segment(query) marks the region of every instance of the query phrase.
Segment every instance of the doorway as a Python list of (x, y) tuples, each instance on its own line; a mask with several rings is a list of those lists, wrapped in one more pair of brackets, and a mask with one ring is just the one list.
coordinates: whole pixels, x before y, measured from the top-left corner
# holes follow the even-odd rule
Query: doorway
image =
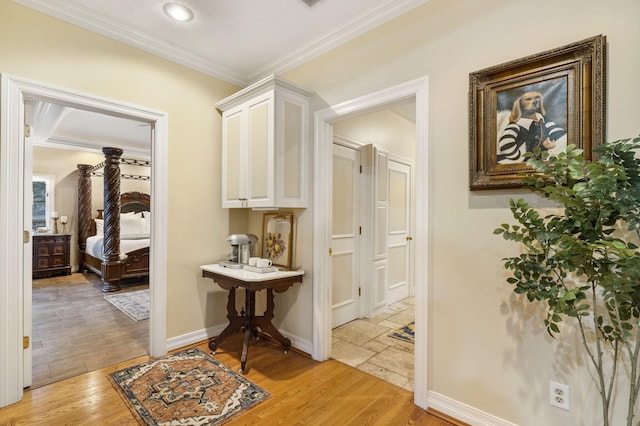
[(152, 229), (150, 280), (154, 284), (151, 296), (149, 330), (149, 354), (155, 357), (166, 354), (166, 234), (168, 123), (168, 114), (116, 101), (3, 74), (1, 78), (0, 142), (0, 231), (5, 236), (0, 242), (0, 293), (7, 297), (0, 298), (0, 322), (7, 325), (0, 330), (0, 370), (4, 379), (0, 391), (0, 408), (22, 399), (25, 382), (25, 372), (30, 366), (30, 354), (22, 348), (31, 334), (31, 288), (25, 284), (31, 274), (29, 224), (25, 223), (25, 193), (26, 177), (24, 165), (25, 157), (28, 153), (25, 147), (25, 101), (47, 101), (62, 105), (150, 123), (153, 129), (151, 181), (151, 197), (154, 214)]
[[(150, 159), (152, 138), (150, 123), (129, 120), (74, 108), (63, 107), (47, 102), (36, 102), (33, 106), (34, 114), (27, 114), (26, 120), (31, 130), (25, 149), (31, 145), (33, 174), (49, 174), (55, 182), (46, 193), (45, 201), (49, 210), (60, 216), (61, 225), (49, 220), (38, 233), (37, 206), (34, 190), (33, 231), (32, 243), (35, 251), (44, 250), (43, 241), (48, 241), (51, 232), (65, 239), (71, 271), (42, 271), (36, 263), (48, 263), (47, 258), (34, 262), (34, 276), (31, 282), (32, 293), (31, 380), (25, 377), (25, 386), (29, 383), (32, 389), (72, 377), (135, 357), (148, 354), (149, 340), (149, 325), (147, 320), (134, 320), (118, 309), (105, 298), (100, 277), (92, 272), (84, 271), (79, 263), (78, 164), (98, 165), (106, 160), (101, 150), (105, 146), (122, 148), (126, 159), (120, 166), (121, 175), (120, 190), (122, 194), (133, 191), (150, 195)], [(122, 290), (110, 297), (123, 298), (130, 294), (133, 300), (149, 291), (149, 276), (119, 281)], [(96, 217), (103, 206), (103, 177), (91, 177), (91, 218)], [(28, 221), (29, 192), (26, 188), (25, 199), (25, 221)], [(25, 182), (29, 181), (29, 162), (25, 161)], [(25, 376), (29, 374), (28, 359), (25, 359)], [(29, 278), (25, 273), (25, 287)]]
[(427, 408), (427, 368), (428, 362), (427, 335), (428, 251), (428, 226), (429, 222), (428, 207), (428, 134), (427, 130), (428, 108), (428, 78), (425, 77), (329, 107), (315, 113), (315, 126), (314, 205), (316, 210), (314, 214), (314, 316), (317, 320), (317, 324), (314, 328), (313, 357), (319, 360), (329, 359), (331, 352), (331, 282), (332, 270), (330, 261), (332, 202), (332, 177), (330, 173), (332, 161), (333, 127), (332, 123), (364, 112), (383, 108), (391, 103), (413, 97), (415, 101), (416, 130), (416, 189), (415, 210), (417, 219), (416, 223), (414, 243), (415, 258), (423, 260), (414, 262), (412, 271), (415, 281), (415, 359), (420, 361), (415, 363), (414, 378), (414, 403), (423, 408)]
[[(333, 303), (332, 358), (413, 392), (414, 350), (412, 331), (415, 314), (411, 279), (413, 212), (413, 165), (415, 157), (415, 101), (411, 99), (389, 106), (385, 109), (367, 113), (334, 123), (333, 168), (332, 265), (332, 293)], [(349, 310), (353, 315), (338, 315), (351, 305), (360, 305)]]

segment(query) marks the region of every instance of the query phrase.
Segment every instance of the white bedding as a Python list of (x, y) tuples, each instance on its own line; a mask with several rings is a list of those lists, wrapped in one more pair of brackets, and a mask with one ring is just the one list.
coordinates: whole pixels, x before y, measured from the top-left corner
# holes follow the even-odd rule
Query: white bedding
[[(150, 236), (147, 234), (137, 235), (122, 235), (120, 242), (120, 260), (126, 259), (126, 253), (146, 247), (150, 247)], [(103, 251), (103, 235), (96, 235), (87, 238), (85, 252), (96, 258), (103, 260), (104, 256)]]

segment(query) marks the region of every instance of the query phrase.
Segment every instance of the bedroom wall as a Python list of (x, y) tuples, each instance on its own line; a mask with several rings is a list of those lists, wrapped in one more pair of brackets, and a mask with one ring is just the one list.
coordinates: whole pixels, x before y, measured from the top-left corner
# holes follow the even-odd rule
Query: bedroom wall
[[(601, 425), (598, 397), (588, 375), (587, 362), (576, 346), (576, 339), (568, 322), (561, 337), (554, 340), (546, 335), (537, 309), (515, 297), (506, 283), (499, 259), (518, 253), (518, 248), (491, 234), (495, 227), (510, 220), (508, 199), (526, 194), (516, 191), (469, 192), (468, 187), (468, 77), (470, 72), (602, 34), (608, 37), (607, 140), (638, 136), (640, 108), (635, 96), (640, 92), (640, 55), (640, 28), (637, 24), (640, 8), (638, 0), (575, 0), (526, 2), (518, 0), (432, 0), (415, 10), (282, 76), (316, 92), (316, 109), (332, 105), (424, 76), (429, 76), (430, 92), (429, 138), (430, 142), (429, 172), (430, 186), (416, 191), (427, 191), (430, 208), (430, 228), (428, 366), (430, 391), (468, 406), (509, 422), (524, 426), (553, 425)], [(571, 412), (552, 407), (548, 402), (550, 379), (571, 386)], [(617, 415), (612, 424), (624, 424), (625, 404), (621, 396), (615, 400)], [(485, 424), (498, 423), (496, 419), (487, 418)]]
[(228, 252), (227, 237), (231, 220), (228, 211), (220, 207), (220, 177), (221, 123), (220, 116), (213, 106), (219, 100), (237, 91), (237, 87), (39, 13), (7, 0), (0, 0), (0, 72), (103, 97), (114, 99), (168, 113), (169, 138), (168, 151), (168, 183), (167, 276), (168, 280), (167, 337), (171, 338), (226, 323), (226, 293), (215, 290), (213, 281), (202, 279), (199, 266), (217, 260)]
[[(78, 181), (77, 164), (84, 164), (94, 165), (104, 161), (104, 155), (90, 152), (85, 152), (76, 150), (60, 149), (35, 146), (33, 152), (33, 175), (55, 175), (55, 205), (53, 210), (58, 211), (61, 216), (66, 215), (69, 220), (67, 227), (67, 233), (71, 234), (71, 265), (74, 272), (78, 270), (77, 212), (78, 206)], [(98, 209), (102, 209), (103, 203), (103, 180), (95, 177), (92, 181), (92, 217), (96, 217)], [(150, 181), (130, 180), (122, 179), (121, 184), (121, 193), (131, 191), (138, 191), (150, 194)], [(121, 173), (149, 176), (150, 169), (146, 167), (138, 167), (126, 165), (121, 165)], [(60, 233), (62, 232), (60, 224), (58, 224)]]

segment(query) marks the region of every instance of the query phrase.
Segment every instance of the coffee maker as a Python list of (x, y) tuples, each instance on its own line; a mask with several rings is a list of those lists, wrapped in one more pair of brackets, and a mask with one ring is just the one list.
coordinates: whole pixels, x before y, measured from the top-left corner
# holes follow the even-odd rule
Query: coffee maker
[(225, 261), (220, 262), (219, 265), (225, 267), (235, 269), (241, 269), (244, 265), (248, 264), (249, 258), (254, 255), (254, 250), (257, 244), (258, 238), (252, 234), (232, 234), (228, 236), (227, 241), (232, 246), (232, 251), (229, 259)]

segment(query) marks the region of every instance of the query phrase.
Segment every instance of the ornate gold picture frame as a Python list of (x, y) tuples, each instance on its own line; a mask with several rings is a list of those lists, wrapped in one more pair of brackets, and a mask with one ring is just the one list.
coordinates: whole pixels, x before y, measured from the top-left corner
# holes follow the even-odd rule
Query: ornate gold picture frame
[(469, 77), (470, 190), (479, 190), (521, 187), (521, 173), (530, 171), (522, 157), (524, 153), (538, 146), (554, 155), (565, 149), (567, 145), (573, 144), (584, 150), (584, 156), (590, 161), (593, 157), (593, 148), (605, 142), (606, 36), (599, 35), (572, 44), (471, 73)]

